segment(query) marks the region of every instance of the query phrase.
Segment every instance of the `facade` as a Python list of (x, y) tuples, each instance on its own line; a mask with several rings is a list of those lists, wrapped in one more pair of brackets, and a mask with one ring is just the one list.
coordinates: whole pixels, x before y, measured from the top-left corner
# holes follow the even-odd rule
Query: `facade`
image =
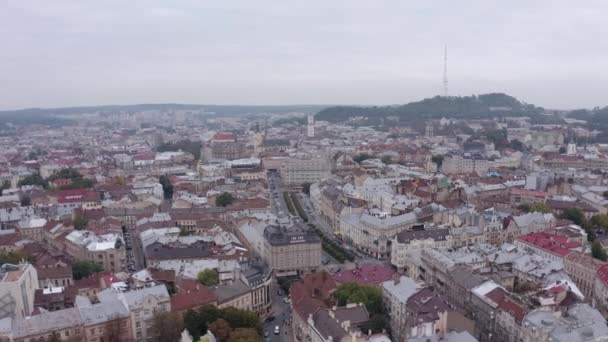
[(121, 235), (117, 233), (98, 235), (93, 232), (81, 230), (83, 231), (73, 230), (65, 239), (65, 252), (70, 256), (78, 260), (87, 260), (98, 263), (104, 270), (111, 272), (121, 272), (126, 270), (126, 250)]
[(390, 216), (384, 213), (377, 215), (371, 215), (367, 213), (357, 214), (348, 214), (341, 216), (340, 230), (344, 238), (350, 240), (356, 247), (377, 258), (386, 258), (390, 257), (390, 243), (394, 236), (402, 231), (412, 227), (417, 221), (417, 215), (413, 212), (395, 216)]
[(596, 274), (602, 266), (607, 265), (606, 263), (594, 258), (590, 255), (579, 252), (573, 252), (566, 256), (563, 260), (564, 269), (566, 272), (572, 279), (587, 299), (593, 298)]
[(322, 156), (315, 156), (313, 157), (289, 157), (282, 162), (280, 166), (280, 172), (283, 182), (287, 185), (300, 185), (304, 183), (314, 183), (329, 177), (331, 169), (331, 164), (329, 160)]
[(0, 267), (0, 319), (9, 317), (18, 321), (30, 316), (34, 308), (35, 291), (38, 289), (38, 281), (36, 269), (31, 264), (21, 264), (19, 265), (5, 264)]
[(491, 162), (488, 160), (478, 155), (468, 155), (454, 154), (446, 155), (442, 163), (442, 171), (446, 174), (468, 174), (475, 173), (479, 175), (485, 174), (491, 166)]
[(418, 291), (418, 286), (410, 277), (396, 275), (392, 280), (387, 281), (382, 284), (384, 304), (387, 309), (387, 314), (390, 318), (390, 323), (392, 335), (392, 341), (397, 342), (407, 342), (407, 300)]
[(264, 231), (264, 258), (276, 275), (294, 275), (309, 271), (318, 267), (321, 265), (321, 240), (317, 234), (302, 223), (296, 223), (289, 227), (275, 226), (268, 226)]
[(155, 310), (166, 311), (171, 311), (170, 298), (166, 286), (163, 284), (124, 292), (117, 292), (112, 289), (107, 289), (98, 293), (98, 297), (101, 303), (114, 302), (118, 300), (124, 304), (128, 308), (130, 316), (130, 323), (132, 327), (132, 337), (134, 341), (150, 341), (154, 337), (152, 329), (153, 319)]
[(401, 270), (405, 268), (407, 264), (408, 258), (407, 254), (411, 251), (432, 248), (448, 248), (452, 247), (449, 229), (431, 229), (427, 230), (424, 229), (420, 230), (405, 230), (399, 233), (393, 238), (391, 248), (391, 264)]

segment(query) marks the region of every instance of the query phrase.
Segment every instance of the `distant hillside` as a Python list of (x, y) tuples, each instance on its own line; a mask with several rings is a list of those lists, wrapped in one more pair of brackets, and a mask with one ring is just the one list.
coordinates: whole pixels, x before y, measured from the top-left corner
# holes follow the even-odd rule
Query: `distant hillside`
[(351, 118), (362, 116), (367, 117), (373, 122), (391, 116), (398, 117), (401, 123), (425, 120), (444, 117), (455, 118), (479, 118), (499, 116), (535, 116), (541, 113), (544, 109), (521, 102), (515, 98), (501, 93), (493, 93), (475, 96), (455, 97), (435, 97), (416, 102), (412, 102), (404, 105), (372, 107), (346, 106), (336, 106), (323, 109), (316, 115), (317, 120), (324, 120), (334, 122), (345, 121)]
[(270, 113), (276, 114), (294, 112), (299, 112), (307, 114), (313, 114), (328, 106), (314, 105), (300, 105), (266, 106), (210, 105), (186, 104), (169, 104), (146, 104), (124, 105), (87, 106), (77, 107), (49, 108), (35, 108), (0, 111), (0, 121), (16, 124), (28, 124), (61, 125), (71, 122), (57, 118), (60, 116), (75, 116), (86, 113), (92, 113), (109, 114), (119, 112), (161, 111), (165, 112), (173, 110), (198, 111), (202, 111), (222, 116), (251, 115)]

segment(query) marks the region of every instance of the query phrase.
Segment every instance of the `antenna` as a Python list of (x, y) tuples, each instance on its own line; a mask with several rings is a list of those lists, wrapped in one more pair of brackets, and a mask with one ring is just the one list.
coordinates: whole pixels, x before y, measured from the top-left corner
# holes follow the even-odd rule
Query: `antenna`
[(447, 67), (447, 63), (448, 59), (447, 54), (447, 43), (444, 47), (444, 61), (443, 80), (443, 90), (444, 94), (443, 94), (446, 98), (448, 95), (448, 84)]

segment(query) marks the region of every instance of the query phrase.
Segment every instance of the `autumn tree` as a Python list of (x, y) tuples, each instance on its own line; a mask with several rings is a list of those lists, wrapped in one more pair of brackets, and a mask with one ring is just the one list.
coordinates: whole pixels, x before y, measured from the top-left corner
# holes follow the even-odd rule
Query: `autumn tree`
[(184, 323), (180, 314), (176, 312), (172, 312), (156, 310), (154, 313), (152, 325), (152, 331), (155, 342), (174, 342), (179, 341), (181, 334), (184, 329)]
[(213, 334), (216, 338), (218, 342), (223, 342), (227, 341), (232, 329), (229, 323), (225, 320), (220, 318), (210, 324), (209, 324), (208, 328)]
[(261, 340), (260, 336), (256, 330), (252, 328), (238, 328), (231, 332), (229, 339), (228, 337), (228, 342), (257, 342)]

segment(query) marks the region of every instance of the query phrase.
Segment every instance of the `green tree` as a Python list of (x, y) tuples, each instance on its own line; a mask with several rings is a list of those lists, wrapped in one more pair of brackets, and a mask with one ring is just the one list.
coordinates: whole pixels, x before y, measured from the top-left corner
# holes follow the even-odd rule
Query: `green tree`
[(523, 204), (517, 207), (521, 210), (528, 212), (533, 212), (550, 213), (552, 212), (552, 208), (545, 203), (541, 202), (533, 202), (535, 203), (527, 204)]
[(390, 324), (386, 316), (382, 314), (376, 314), (371, 316), (368, 322), (367, 322), (361, 326), (361, 330), (364, 332), (371, 330), (373, 334), (377, 333), (388, 332), (390, 327)]
[(608, 215), (606, 214), (600, 214), (592, 217), (590, 221), (590, 224), (594, 227), (606, 229), (608, 229)]
[(592, 250), (591, 248), (592, 255), (593, 257), (602, 261), (606, 261), (608, 260), (608, 256), (604, 248), (599, 240), (594, 240), (592, 244)]
[(367, 153), (360, 153), (356, 155), (355, 156), (353, 159), (355, 162), (360, 163), (365, 160), (369, 159), (372, 157)]
[(561, 154), (565, 154), (567, 151), (566, 147), (563, 146), (559, 148), (559, 153)]
[(251, 328), (238, 328), (231, 332), (229, 339), (228, 337), (228, 342), (257, 342), (261, 341), (261, 337), (255, 329)]
[(354, 282), (351, 282), (340, 285), (335, 292), (335, 297), (341, 307), (349, 303), (363, 303), (366, 307), (370, 315), (377, 314), (384, 314), (384, 309), (382, 296), (382, 292), (379, 288), (366, 285), (361, 285)]
[(560, 217), (564, 219), (566, 219), (570, 220), (576, 224), (581, 226), (585, 225), (586, 222), (584, 214), (581, 209), (577, 208), (569, 208), (564, 210)]
[(432, 155), (431, 161), (436, 164), (438, 169), (440, 169), (442, 165), (444, 158), (444, 156), (442, 155), (434, 155), (433, 157)]
[(308, 195), (310, 194), (310, 190), (311, 184), (312, 183), (306, 182), (302, 184), (302, 192)]
[(76, 261), (72, 266), (73, 276), (75, 280), (78, 280), (87, 277), (92, 274), (103, 271), (103, 267), (95, 262), (86, 260), (84, 261)]
[(23, 260), (30, 262), (32, 262), (33, 261), (31, 256), (25, 252), (21, 250), (5, 253), (0, 254), (0, 265), (7, 263), (14, 264), (18, 264)]
[(17, 183), (19, 187), (27, 185), (39, 186), (45, 189), (48, 189), (48, 183), (44, 178), (43, 179), (39, 173), (35, 173), (22, 179)]
[(159, 178), (159, 182), (162, 186), (165, 200), (166, 199), (172, 199), (174, 190), (173, 186), (169, 177), (165, 174), (166, 175), (161, 175)]
[(199, 272), (197, 276), (198, 281), (203, 285), (209, 287), (211, 287), (219, 284), (219, 277), (218, 272), (214, 269), (206, 269), (204, 270)]
[(79, 230), (85, 229), (88, 223), (88, 219), (81, 214), (76, 214), (74, 218), (72, 223), (74, 227), (74, 229)]
[(233, 195), (232, 194), (227, 192), (224, 192), (217, 197), (215, 202), (217, 207), (225, 207), (233, 203), (235, 199)]
[(232, 329), (229, 323), (225, 320), (220, 318), (210, 324), (209, 324), (208, 328), (213, 334), (216, 338), (218, 342), (223, 342), (227, 341)]
[(156, 310), (154, 313), (152, 324), (152, 334), (153, 332), (155, 342), (176, 342), (180, 340), (181, 334), (184, 329), (184, 325), (183, 320), (180, 314), (176, 312), (172, 312)]

